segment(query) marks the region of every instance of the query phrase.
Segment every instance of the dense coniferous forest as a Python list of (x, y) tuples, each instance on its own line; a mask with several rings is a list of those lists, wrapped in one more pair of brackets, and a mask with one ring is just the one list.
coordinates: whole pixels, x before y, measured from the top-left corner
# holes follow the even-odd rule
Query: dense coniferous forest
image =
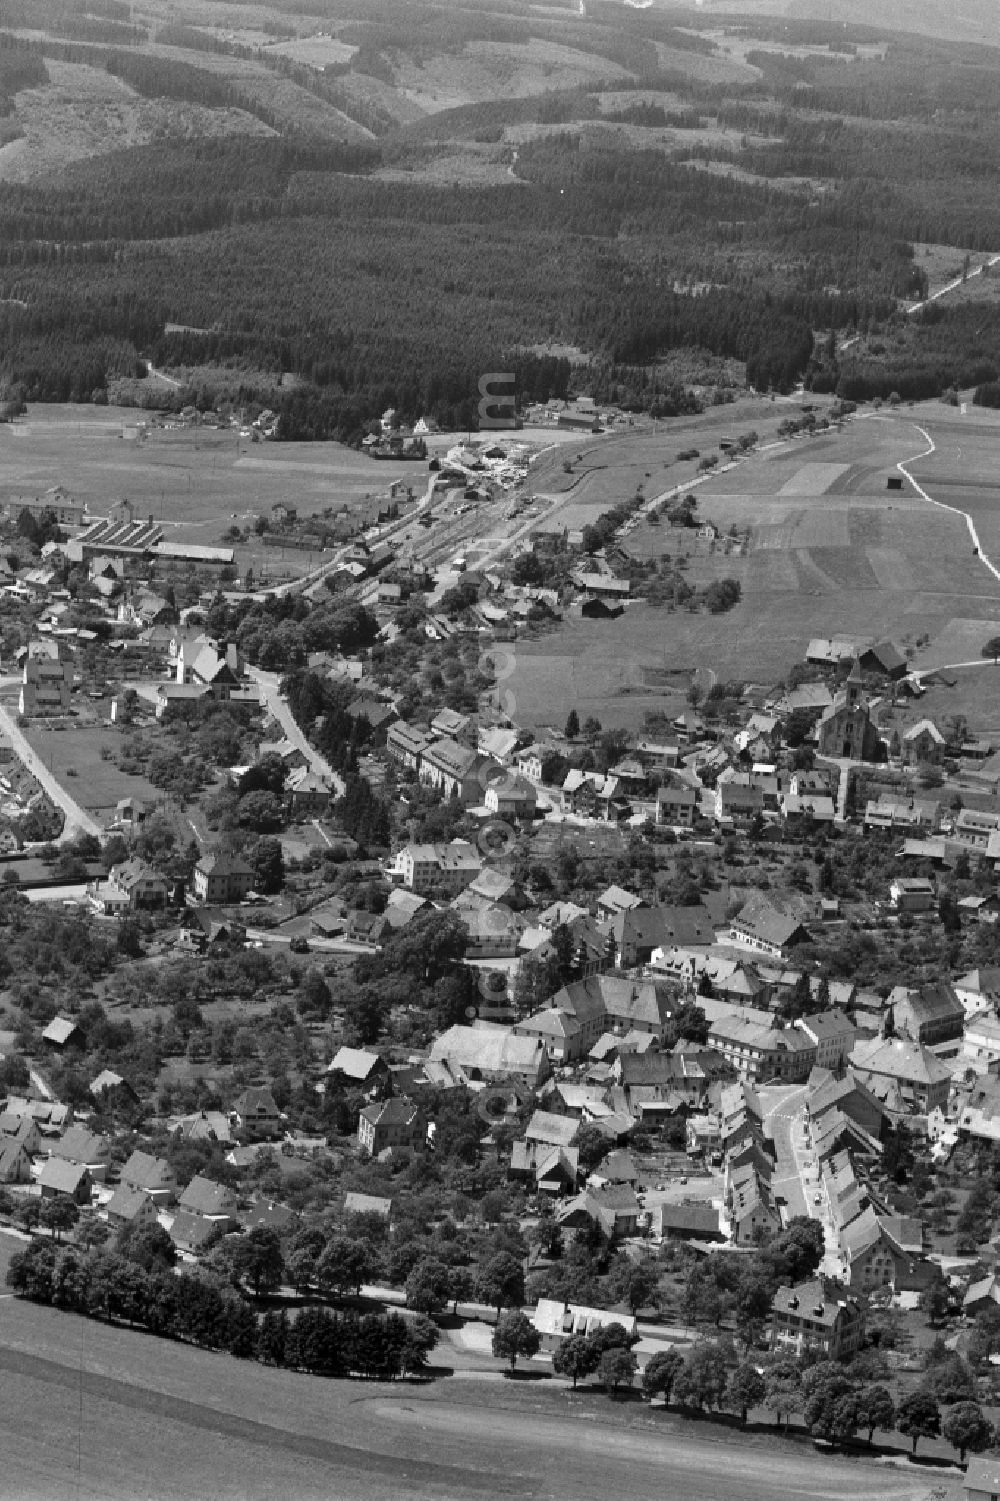
[[(540, 15), (516, 0), (499, 17), (483, 5), (388, 1), (363, 21), (348, 0), (279, 3), (261, 14), (267, 36), (301, 35), (307, 13), (357, 51), (321, 70), (231, 34), (172, 22), (153, 29), (156, 47), (118, 1), (9, 0), (0, 46), (0, 128), (17, 133), (17, 93), (46, 85), (49, 65), (82, 64), (114, 76), (138, 97), (213, 110), (245, 109), (278, 134), (178, 139), (79, 161), (47, 179), (5, 183), (0, 202), (0, 394), (7, 400), (103, 400), (115, 379), (141, 377), (146, 365), (228, 368), (242, 391), (279, 409), (279, 437), (355, 437), (385, 405), (460, 426), (473, 423), (481, 371), (516, 368), (522, 399), (567, 390), (569, 367), (531, 352), (549, 344), (577, 346), (592, 358), (587, 382), (597, 396), (641, 405), (665, 399), (651, 372), (660, 357), (685, 350), (740, 363), (753, 387), (788, 391), (798, 380), (848, 397), (931, 395), (960, 384), (987, 387), (1000, 376), (1000, 300), (937, 306), (908, 319), (900, 305), (927, 292), (917, 246), (928, 241), (975, 252), (1000, 245), (999, 53), (814, 21), (754, 19), (727, 27), (746, 47), (740, 77), (728, 76), (707, 18), (592, 4), (587, 18)], [(390, 97), (400, 71), (450, 59), (456, 68), (477, 47), (515, 67), (553, 43), (593, 59), (592, 81), (477, 102), (401, 122)], [(327, 110), (292, 127), (264, 85), (278, 73)], [(489, 179), (438, 183), (431, 169), (440, 156), (465, 150), (491, 165)], [(863, 338), (838, 360), (839, 343), (856, 332)], [(298, 376), (294, 389), (277, 391), (277, 374)]]

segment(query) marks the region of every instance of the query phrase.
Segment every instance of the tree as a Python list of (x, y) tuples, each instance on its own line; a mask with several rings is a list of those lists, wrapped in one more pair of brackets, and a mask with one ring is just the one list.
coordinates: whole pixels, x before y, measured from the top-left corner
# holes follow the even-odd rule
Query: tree
[(334, 1236), (327, 1243), (317, 1263), (316, 1276), (320, 1287), (341, 1296), (348, 1293), (357, 1295), (362, 1285), (373, 1273), (376, 1263), (375, 1255), (366, 1241), (345, 1236)]
[(648, 1397), (662, 1396), (665, 1402), (669, 1402), (677, 1374), (683, 1368), (684, 1359), (676, 1349), (659, 1351), (651, 1357), (643, 1371), (642, 1380), (643, 1389)]
[(637, 1367), (636, 1358), (631, 1350), (619, 1347), (606, 1350), (600, 1358), (598, 1374), (608, 1393), (614, 1397), (621, 1386), (632, 1387)]
[(435, 1258), (425, 1257), (416, 1263), (407, 1277), (405, 1285), (407, 1306), (423, 1314), (435, 1314), (446, 1307), (450, 1294), (449, 1269), (445, 1263)]
[(948, 1412), (941, 1427), (943, 1437), (960, 1452), (960, 1463), (964, 1465), (967, 1449), (979, 1454), (993, 1443), (994, 1433), (992, 1425), (985, 1417), (977, 1402), (968, 1401), (959, 1403)]
[(580, 723), (578, 715), (575, 709), (571, 709), (567, 717), (564, 734), (567, 740), (573, 741), (580, 735)]
[(857, 1420), (859, 1428), (867, 1430), (869, 1447), (873, 1441), (873, 1436), (876, 1429), (886, 1432), (892, 1431), (895, 1425), (895, 1408), (891, 1395), (885, 1386), (879, 1385), (863, 1387), (857, 1398)]
[(934, 1364), (933, 1369), (929, 1370), (925, 1385), (941, 1403), (949, 1405), (971, 1399), (975, 1396), (975, 1380), (967, 1363), (955, 1352), (948, 1352), (942, 1359)]
[(40, 1210), (40, 1224), (49, 1230), (53, 1240), (61, 1240), (63, 1232), (71, 1230), (77, 1223), (80, 1217), (80, 1208), (71, 1198), (62, 1195), (43, 1201)]
[(592, 1172), (608, 1154), (611, 1144), (608, 1135), (593, 1124), (584, 1124), (579, 1129), (574, 1139), (574, 1144), (577, 1148), (580, 1167), (586, 1173)]
[(741, 1276), (736, 1291), (736, 1329), (748, 1350), (757, 1340), (770, 1314), (772, 1299), (772, 1291), (766, 1277), (750, 1266)]
[(774, 1416), (779, 1424), (784, 1417), (784, 1429), (787, 1433), (789, 1418), (793, 1413), (801, 1411), (803, 1402), (803, 1393), (801, 1375), (794, 1360), (783, 1358), (774, 1362), (765, 1372), (765, 1392), (763, 1404)]
[(541, 1335), (529, 1318), (519, 1309), (512, 1309), (499, 1314), (492, 1341), (492, 1352), (494, 1357), (508, 1360), (513, 1374), (518, 1357), (532, 1358), (541, 1346)]
[(726, 1390), (727, 1372), (726, 1361), (720, 1348), (716, 1343), (707, 1341), (695, 1346), (686, 1359), (682, 1368), (676, 1375), (673, 1389), (675, 1400), (683, 1406), (693, 1407), (700, 1411), (707, 1407), (717, 1407), (721, 1405)]
[(584, 1379), (596, 1370), (600, 1357), (585, 1334), (577, 1333), (560, 1342), (552, 1356), (552, 1366), (556, 1374), (570, 1378), (574, 1389), (579, 1379)]
[(257, 1226), (235, 1241), (231, 1255), (231, 1262), (235, 1275), (241, 1280), (249, 1283), (255, 1297), (259, 1298), (263, 1293), (276, 1291), (281, 1284), (285, 1269), (280, 1237), (271, 1226)]
[(939, 1325), (947, 1315), (951, 1302), (951, 1294), (948, 1282), (939, 1274), (921, 1291), (919, 1299), (921, 1309), (926, 1315), (931, 1328)]
[(992, 658), (995, 664), (1000, 660), (1000, 635), (990, 638), (985, 644), (982, 649), (981, 654), (984, 658)]
[(610, 1289), (616, 1301), (626, 1303), (634, 1315), (641, 1307), (647, 1307), (655, 1301), (659, 1283), (659, 1273), (655, 1264), (649, 1260), (636, 1263), (624, 1256), (617, 1258), (610, 1277)]
[(919, 1388), (901, 1401), (897, 1413), (897, 1429), (912, 1440), (911, 1454), (915, 1455), (919, 1438), (937, 1438), (941, 1430), (941, 1416), (938, 1402), (933, 1393), (925, 1388)]
[(825, 1248), (822, 1222), (803, 1216), (794, 1216), (775, 1238), (768, 1243), (766, 1250), (767, 1257), (777, 1263), (780, 1257), (782, 1265), (775, 1270), (787, 1275), (793, 1285), (813, 1277), (822, 1263)]
[(488, 1260), (481, 1268), (476, 1281), (476, 1297), (482, 1302), (496, 1308), (498, 1320), (504, 1308), (520, 1308), (525, 1298), (524, 1275), (522, 1262), (508, 1252), (499, 1252)]
[(731, 1372), (727, 1385), (725, 1397), (726, 1405), (740, 1413), (741, 1423), (745, 1427), (749, 1408), (758, 1406), (763, 1402), (766, 1390), (765, 1380), (751, 1361), (745, 1361)]
[(850, 1437), (859, 1426), (856, 1383), (835, 1362), (822, 1362), (805, 1373), (804, 1384), (806, 1395), (803, 1410), (804, 1422), (813, 1436), (831, 1442), (838, 1442)]
[(449, 1268), (448, 1279), (448, 1296), (453, 1305), (452, 1313), (456, 1315), (459, 1302), (471, 1299), (475, 1291), (475, 1282), (469, 1269), (459, 1266)]

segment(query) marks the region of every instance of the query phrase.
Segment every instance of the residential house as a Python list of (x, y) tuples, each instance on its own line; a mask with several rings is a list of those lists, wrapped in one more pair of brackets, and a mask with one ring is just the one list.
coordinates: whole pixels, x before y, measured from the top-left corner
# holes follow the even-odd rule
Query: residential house
[(92, 1182), (103, 1182), (107, 1173), (110, 1145), (108, 1138), (94, 1133), (83, 1126), (76, 1125), (71, 1127), (60, 1137), (49, 1144), (50, 1157), (85, 1166), (88, 1170)]
[(734, 774), (731, 778), (717, 782), (715, 797), (714, 818), (719, 827), (727, 828), (748, 823), (755, 817), (764, 813), (764, 794), (762, 788), (752, 783), (748, 775)]
[(790, 1287), (779, 1287), (773, 1299), (770, 1324), (770, 1342), (772, 1349), (788, 1350), (798, 1358), (808, 1351), (815, 1358), (834, 1361), (850, 1359), (861, 1348), (865, 1327), (864, 1303), (855, 1297), (830, 1296), (822, 1280), (816, 1279)]
[(567, 1228), (582, 1228), (588, 1221), (598, 1225), (611, 1240), (636, 1234), (641, 1207), (634, 1191), (628, 1185), (606, 1185), (601, 1187), (589, 1187), (579, 1195), (556, 1210), (556, 1222)]
[(38, 643), (31, 643), (24, 661), (18, 705), (19, 714), (26, 717), (62, 715), (69, 711), (74, 675), (72, 660), (61, 660), (57, 643), (45, 643), (46, 648), (56, 646), (55, 655), (32, 650)]
[(970, 1455), (963, 1482), (962, 1501), (1000, 1501), (1000, 1459), (991, 1456), (983, 1457)]
[(588, 1051), (583, 1028), (574, 1016), (560, 1009), (549, 1007), (516, 1022), (513, 1028), (515, 1035), (534, 1038), (541, 1041), (551, 1062), (560, 1065), (578, 1061), (585, 1057)]
[(130, 910), (158, 910), (166, 906), (170, 899), (172, 889), (171, 884), (146, 862), (138, 858), (133, 858), (112, 867), (109, 872), (109, 884), (121, 891)]
[(120, 1184), (115, 1190), (106, 1207), (109, 1227), (114, 1231), (129, 1225), (151, 1226), (158, 1223), (157, 1209), (151, 1197), (143, 1191)]
[(918, 991), (907, 991), (903, 999), (893, 1004), (893, 1020), (897, 1034), (907, 1036), (915, 1042), (928, 1047), (962, 1038), (965, 1021), (965, 1010), (953, 986), (942, 980), (924, 986)]
[(946, 740), (931, 720), (925, 718), (907, 729), (901, 737), (901, 752), (904, 763), (908, 765), (927, 764), (936, 765), (941, 761)]
[(852, 1071), (895, 1116), (915, 1113), (926, 1114), (938, 1106), (946, 1108), (950, 1090), (952, 1069), (921, 1045), (906, 1038), (879, 1038), (859, 1040), (851, 1051), (850, 1064)]
[(858, 1034), (852, 1022), (839, 1010), (833, 1009), (828, 1011), (813, 1014), (799, 1019), (795, 1025), (816, 1045), (816, 1067), (837, 1071), (845, 1066)]
[(395, 1098), (372, 1103), (359, 1113), (358, 1140), (363, 1150), (377, 1158), (386, 1149), (415, 1151), (420, 1149), (423, 1143), (424, 1132), (417, 1107), (404, 1100)]
[(155, 1205), (166, 1205), (173, 1201), (177, 1193), (177, 1181), (175, 1172), (168, 1161), (135, 1149), (121, 1170), (120, 1179), (123, 1186), (145, 1194)]
[(237, 1197), (232, 1190), (201, 1175), (196, 1175), (180, 1195), (178, 1202), (179, 1211), (198, 1217), (212, 1225), (227, 1229), (236, 1226)]
[(392, 1081), (389, 1066), (381, 1056), (366, 1050), (341, 1046), (327, 1068), (328, 1087), (360, 1090), (370, 1100), (380, 1100), (388, 1098), (392, 1092)]
[(386, 736), (386, 751), (390, 757), (414, 772), (419, 772), (422, 756), (433, 742), (433, 737), (426, 732), (409, 725), (403, 720), (398, 720), (389, 729)]
[(715, 943), (715, 935), (709, 913), (702, 903), (689, 906), (676, 906), (665, 904), (633, 908), (616, 914), (611, 921), (611, 931), (617, 963), (620, 968), (631, 969), (651, 963), (653, 952), (672, 948), (707, 949)]
[(269, 1088), (254, 1087), (246, 1089), (236, 1100), (230, 1112), (232, 1123), (238, 1140), (242, 1144), (276, 1140), (283, 1134), (284, 1120)]
[(892, 907), (899, 912), (917, 913), (933, 909), (936, 898), (934, 883), (926, 878), (896, 878), (890, 883), (889, 894)]
[(968, 1065), (978, 1074), (1000, 1074), (1000, 1021), (995, 1016), (982, 1013), (966, 1022), (962, 1044), (961, 1062)]
[(25, 1184), (30, 1181), (31, 1171), (31, 1156), (23, 1139), (11, 1136), (3, 1136), (0, 1140), (0, 1185)]
[(746, 903), (730, 924), (730, 935), (734, 941), (778, 958), (786, 957), (790, 950), (799, 943), (808, 941), (809, 935), (803, 924), (796, 918), (781, 911), (761, 893), (757, 892)]
[(699, 797), (697, 792), (689, 786), (671, 785), (658, 787), (656, 797), (656, 824), (689, 828), (693, 826), (699, 807)]
[(89, 1203), (92, 1190), (92, 1180), (87, 1167), (80, 1163), (52, 1157), (43, 1163), (37, 1179), (42, 1199), (68, 1197), (80, 1205)]
[(519, 777), (508, 775), (494, 780), (487, 786), (484, 798), (484, 807), (496, 817), (527, 824), (534, 820), (537, 803), (537, 792), (533, 786)]
[(409, 844), (397, 853), (392, 873), (402, 879), (403, 884), (413, 891), (423, 894), (433, 891), (455, 894), (471, 884), (482, 871), (483, 859), (476, 847), (466, 841), (456, 840), (448, 844), (430, 845)]
[(254, 867), (243, 856), (233, 853), (211, 852), (201, 856), (194, 868), (194, 891), (198, 900), (210, 905), (224, 905), (243, 901), (254, 887), (255, 875)]

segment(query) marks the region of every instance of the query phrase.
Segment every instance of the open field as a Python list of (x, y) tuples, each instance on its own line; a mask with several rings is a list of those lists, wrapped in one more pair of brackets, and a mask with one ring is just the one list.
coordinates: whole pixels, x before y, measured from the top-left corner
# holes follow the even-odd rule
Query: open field
[[(165, 540), (214, 545), (236, 518), (244, 525), (248, 516), (267, 513), (278, 500), (297, 506), (301, 515), (349, 506), (387, 491), (393, 480), (411, 485), (422, 494), (427, 478), (426, 462), (378, 462), (338, 443), (253, 444), (233, 430), (194, 428), (153, 429), (143, 443), (122, 441), (122, 427), (144, 415), (128, 407), (32, 406), (27, 417), (0, 427), (0, 505), (21, 497), (35, 497), (59, 483), (98, 517), (115, 501), (127, 495), (140, 512), (154, 517), (166, 526)], [(281, 554), (283, 569), (296, 573), (292, 553)]]
[(642, 1501), (728, 1501), (737, 1464), (745, 1501), (836, 1501), (849, 1491), (859, 1501), (928, 1501), (933, 1485), (957, 1498), (953, 1472), (883, 1469), (864, 1461), (828, 1460), (805, 1448), (779, 1446), (771, 1433), (740, 1435), (653, 1413), (639, 1403), (610, 1403), (602, 1393), (549, 1392), (537, 1385), (456, 1379), (422, 1387), (332, 1382), (281, 1372), (111, 1328), (8, 1298), (0, 1326), (1, 1429), (4, 1457), (0, 1496), (29, 1501), (85, 1496), (110, 1501), (141, 1496), (166, 1501), (200, 1498), (335, 1498), (340, 1501), (400, 1501), (410, 1497), (457, 1501), (482, 1495), (602, 1501), (627, 1472), (629, 1494)]
[[(974, 512), (985, 549), (1000, 553), (1000, 495), (991, 478), (991, 458), (1000, 448), (1000, 420), (979, 413), (962, 420), (938, 404), (909, 413), (858, 419), (840, 433), (770, 449), (708, 479), (697, 488), (698, 518), (751, 534), (747, 555), (728, 554), (668, 525), (638, 528), (627, 541), (637, 557), (686, 556), (686, 577), (696, 586), (727, 575), (740, 580), (743, 600), (734, 610), (717, 616), (634, 603), (618, 621), (573, 621), (536, 641), (518, 643), (513, 689), (519, 717), (529, 724), (561, 724), (571, 705), (610, 724), (637, 727), (648, 710), (664, 707), (651, 670), (710, 668), (719, 678), (774, 682), (803, 657), (809, 637), (847, 633), (885, 636), (914, 651), (915, 666), (931, 666), (975, 658), (1000, 621), (1000, 586), (975, 556), (963, 518), (921, 500), (908, 484), (900, 492), (886, 488), (895, 466), (928, 446), (913, 422), (939, 435), (940, 451), (913, 471), (931, 495)], [(621, 440), (615, 487), (598, 506), (599, 488), (608, 482), (597, 468), (600, 450), (587, 451), (588, 472), (580, 482), (599, 511), (613, 503), (647, 472), (646, 493), (652, 495), (682, 468), (675, 464), (656, 473), (654, 439)], [(969, 718), (986, 726), (1000, 719), (999, 678)], [(568, 516), (585, 513), (574, 488), (572, 503), (554, 513), (559, 525), (573, 525)], [(961, 484), (952, 484), (961, 439)], [(919, 651), (915, 642), (926, 634), (931, 641)]]

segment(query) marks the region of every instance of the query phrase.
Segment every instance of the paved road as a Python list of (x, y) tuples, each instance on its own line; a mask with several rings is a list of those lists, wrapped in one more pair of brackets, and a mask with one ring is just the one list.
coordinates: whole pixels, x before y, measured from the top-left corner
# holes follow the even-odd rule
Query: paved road
[(309, 742), (295, 720), (287, 701), (281, 696), (279, 679), (276, 675), (248, 666), (248, 674), (258, 685), (268, 710), (279, 723), (285, 736), (307, 758), (311, 771), (331, 781), (337, 796), (342, 796), (345, 790), (344, 780)]
[(809, 1214), (809, 1208), (792, 1141), (793, 1127), (801, 1118), (805, 1101), (805, 1086), (796, 1088), (777, 1087), (760, 1091), (765, 1110), (765, 1132), (774, 1142), (776, 1153), (776, 1166), (772, 1187), (786, 1200), (788, 1217)]
[(835, 1228), (832, 1222), (815, 1158), (806, 1139), (805, 1105), (806, 1087), (777, 1086), (760, 1091), (765, 1108), (765, 1130), (775, 1143), (776, 1165), (773, 1186), (787, 1204), (786, 1219), (800, 1214), (821, 1222), (824, 1232), (825, 1252), (823, 1270), (830, 1276), (843, 1276), (845, 1271)]
[(70, 795), (65, 788), (49, 771), (41, 757), (31, 746), (8, 710), (0, 705), (0, 730), (9, 737), (16, 755), (54, 803), (64, 811), (65, 825), (57, 843), (67, 842), (83, 831), (103, 839), (104, 831), (96, 822)]

